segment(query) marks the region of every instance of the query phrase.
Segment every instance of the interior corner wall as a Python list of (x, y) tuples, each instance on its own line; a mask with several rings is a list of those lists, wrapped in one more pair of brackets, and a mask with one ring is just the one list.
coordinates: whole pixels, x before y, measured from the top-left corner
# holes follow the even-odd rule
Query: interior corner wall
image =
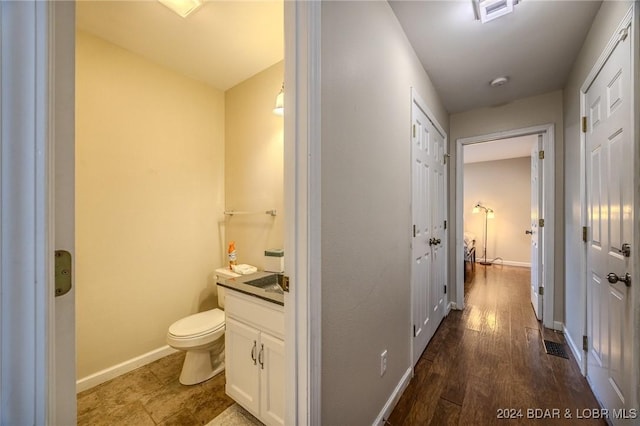
[[(555, 124), (555, 232), (556, 236), (555, 259), (564, 259), (564, 197), (563, 174), (563, 118), (562, 91), (558, 90), (541, 95), (520, 99), (502, 106), (482, 108), (460, 113), (452, 114), (450, 118), (450, 152), (451, 156), (450, 167), (450, 188), (449, 211), (455, 213), (456, 195), (456, 145), (458, 139), (552, 123)], [(556, 260), (554, 273), (555, 283), (554, 321), (563, 321), (564, 313), (564, 262)], [(449, 237), (449, 258), (454, 260), (456, 255), (455, 251), (456, 225), (453, 219)], [(455, 262), (450, 262), (449, 277), (455, 277)], [(455, 290), (450, 296), (452, 300), (456, 300)], [(457, 287), (452, 285), (453, 290)]]
[(472, 210), (478, 201), (495, 210), (495, 218), (487, 220), (487, 261), (496, 258), (502, 259), (497, 262), (513, 266), (531, 267), (531, 238), (523, 232), (530, 228), (531, 182), (531, 156), (511, 159), (464, 164), (464, 232), (472, 232), (476, 238), (476, 257), (478, 262), (482, 260), (485, 222), (485, 213), (472, 214)]
[(179, 75), (128, 51), (88, 34), (78, 32), (76, 49), (76, 251), (75, 274), (77, 317), (77, 377), (82, 378), (164, 346), (168, 327), (177, 319), (215, 306), (214, 289), (211, 273), (220, 258), (218, 226), (224, 206), (224, 94), (204, 84)]
[[(388, 3), (373, 1), (369, 2), (323, 2), (321, 8), (321, 116), (321, 180), (322, 356), (322, 424), (372, 424), (411, 365), (410, 239), (411, 219), (411, 176), (410, 169), (411, 87), (415, 88), (444, 128), (448, 130), (448, 116), (433, 87)], [(386, 374), (380, 376), (380, 355), (385, 350), (389, 351)]]
[(225, 205), (227, 210), (262, 212), (275, 209), (277, 213), (276, 217), (262, 213), (245, 215), (226, 216), (223, 223), (226, 245), (230, 241), (235, 241), (236, 245), (238, 263), (245, 263), (264, 269), (264, 250), (271, 248), (283, 248), (284, 240), (283, 216), (284, 210), (283, 198), (284, 186), (283, 175), (284, 171), (283, 158), (283, 117), (273, 113), (276, 97), (282, 85), (284, 76), (284, 61), (276, 64), (231, 88), (225, 92)]
[(582, 254), (584, 247), (582, 240), (581, 229), (583, 225), (581, 214), (580, 172), (581, 168), (580, 148), (581, 144), (580, 131), (580, 88), (624, 16), (632, 5), (634, 1), (604, 1), (592, 24), (588, 34), (572, 68), (564, 90), (564, 119), (565, 163), (564, 171), (565, 193), (564, 205), (566, 226), (564, 235), (566, 251), (564, 260), (566, 265), (564, 277), (567, 297), (565, 301), (565, 325), (570, 336), (577, 343), (586, 333), (585, 326), (586, 292), (585, 285), (582, 281), (586, 266)]

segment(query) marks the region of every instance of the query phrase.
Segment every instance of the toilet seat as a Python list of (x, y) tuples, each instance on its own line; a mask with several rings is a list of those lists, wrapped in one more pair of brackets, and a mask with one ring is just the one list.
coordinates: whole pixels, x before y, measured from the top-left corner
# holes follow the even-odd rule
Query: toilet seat
[(169, 327), (168, 334), (172, 339), (182, 340), (183, 339), (193, 339), (206, 336), (210, 334), (214, 334), (225, 328), (225, 315), (223, 311), (219, 309), (213, 309), (211, 310), (195, 314), (179, 320), (175, 322)]

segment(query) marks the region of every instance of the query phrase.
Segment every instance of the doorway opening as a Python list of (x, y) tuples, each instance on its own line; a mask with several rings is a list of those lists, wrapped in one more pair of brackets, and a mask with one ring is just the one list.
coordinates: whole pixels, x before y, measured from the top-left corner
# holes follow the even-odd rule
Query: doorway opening
[[(490, 268), (495, 264), (532, 267), (532, 305), (546, 328), (555, 328), (553, 319), (554, 269), (554, 215), (554, 124), (545, 125), (459, 139), (456, 143), (457, 162), (456, 175), (457, 189), (455, 217), (456, 223), (456, 307), (464, 310), (465, 263), (471, 260), (482, 261), (484, 268)], [(509, 157), (504, 144), (511, 142), (509, 149), (516, 149), (515, 140), (520, 142), (529, 154), (529, 158), (522, 158), (520, 162), (531, 166), (530, 170), (536, 169), (530, 157), (535, 156), (541, 160), (536, 174), (538, 181), (531, 180), (532, 173), (525, 174), (536, 190), (526, 191), (526, 199), (518, 201), (523, 195), (499, 193), (496, 187), (480, 187), (472, 181), (465, 185), (465, 154), (472, 159), (467, 170), (473, 174), (482, 172), (483, 166), (473, 166), (490, 158), (482, 146), (498, 148), (503, 160)], [(512, 221), (496, 221), (500, 214), (498, 204), (503, 215), (509, 216), (520, 215), (523, 220), (519, 225)], [(521, 233), (520, 239), (530, 247), (529, 256), (525, 254), (527, 250), (523, 244), (511, 246), (513, 238)], [(535, 197), (530, 194), (536, 194), (539, 207), (534, 215), (532, 205)], [(496, 169), (497, 164), (493, 164), (490, 171), (500, 180), (500, 171)], [(524, 214), (517, 209), (522, 209), (522, 202), (532, 214)], [(517, 164), (505, 164), (501, 167), (518, 168)], [(540, 255), (537, 259), (534, 250)], [(466, 271), (470, 273), (468, 264)]]
[(529, 135), (519, 137), (464, 146), (464, 180), (463, 239), (465, 254), (465, 288), (472, 285), (476, 270), (476, 263), (483, 266), (502, 265), (531, 268), (532, 262), (530, 215), (532, 208), (532, 147), (538, 144), (538, 135)]

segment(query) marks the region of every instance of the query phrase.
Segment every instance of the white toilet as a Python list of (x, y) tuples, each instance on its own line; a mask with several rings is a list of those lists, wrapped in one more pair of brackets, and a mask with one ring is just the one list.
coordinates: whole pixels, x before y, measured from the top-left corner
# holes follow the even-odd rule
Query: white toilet
[[(217, 308), (189, 316), (173, 323), (169, 328), (167, 335), (167, 342), (169, 346), (179, 350), (187, 351), (179, 380), (182, 385), (192, 385), (206, 381), (224, 370), (224, 350), (222, 350), (216, 360), (212, 362), (212, 350), (217, 346), (223, 345), (225, 328), (225, 314), (223, 310)], [(224, 289), (218, 285), (218, 304), (219, 308), (224, 308)]]

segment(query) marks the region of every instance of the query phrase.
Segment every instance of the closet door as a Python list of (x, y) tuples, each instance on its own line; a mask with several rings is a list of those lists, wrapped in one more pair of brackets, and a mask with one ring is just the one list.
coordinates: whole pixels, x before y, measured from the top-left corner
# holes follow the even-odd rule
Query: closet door
[(413, 364), (417, 363), (431, 336), (433, 328), (430, 323), (431, 302), (432, 252), (432, 212), (430, 199), (433, 159), (432, 126), (424, 112), (414, 102), (413, 109), (412, 144), (412, 206), (413, 226), (412, 249), (412, 295), (413, 345)]
[(412, 132), (412, 213), (413, 222), (412, 237), (412, 310), (413, 332), (413, 361), (415, 365), (443, 318), (446, 304), (445, 291), (445, 229), (444, 225), (446, 208), (445, 189), (444, 137), (414, 99), (412, 110), (413, 117)]

